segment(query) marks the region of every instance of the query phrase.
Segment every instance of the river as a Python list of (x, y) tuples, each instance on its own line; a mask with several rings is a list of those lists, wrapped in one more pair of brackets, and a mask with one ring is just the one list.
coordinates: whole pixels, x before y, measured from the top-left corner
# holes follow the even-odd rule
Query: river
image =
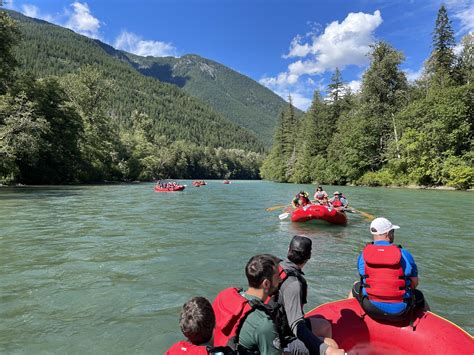
[[(191, 297), (201, 295), (212, 300), (221, 289), (231, 286), (245, 286), (244, 266), (252, 255), (266, 252), (284, 257), (292, 234), (305, 234), (313, 239), (313, 256), (305, 268), (309, 286), (309, 309), (323, 302), (344, 298), (357, 278), (356, 261), (358, 253), (371, 238), (366, 220), (360, 214), (349, 214), (349, 226), (341, 227), (318, 223), (297, 224), (277, 219), (280, 211), (266, 212), (264, 208), (286, 203), (301, 189), (313, 192), (315, 186), (270, 183), (262, 181), (234, 181), (228, 186), (219, 181), (208, 181), (208, 185), (198, 188), (191, 186), (191, 181), (181, 181), (189, 186), (181, 193), (154, 193), (153, 184), (0, 188), (0, 352), (16, 354), (67, 353), (160, 354), (181, 337), (178, 324), (178, 317), (182, 304)], [(411, 251), (419, 268), (420, 286), (433, 311), (459, 325), (472, 334), (474, 329), (473, 229), (471, 223), (474, 219), (474, 195), (468, 192), (450, 191), (324, 186), (328, 193), (341, 189), (355, 208), (377, 216), (385, 216), (402, 227), (396, 232), (395, 241)]]

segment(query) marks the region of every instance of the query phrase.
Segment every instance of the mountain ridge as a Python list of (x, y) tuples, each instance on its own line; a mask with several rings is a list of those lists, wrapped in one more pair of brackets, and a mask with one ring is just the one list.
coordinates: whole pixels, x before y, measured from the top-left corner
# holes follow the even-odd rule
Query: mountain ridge
[[(69, 29), (41, 20), (28, 17), (16, 12), (7, 10), (10, 16), (18, 22), (23, 37), (15, 50), (20, 66), (20, 72), (30, 72), (39, 78), (53, 75), (62, 76), (73, 72), (86, 65), (98, 66), (114, 84), (114, 96), (110, 106), (111, 114), (124, 126), (130, 125), (131, 113), (136, 109), (155, 119), (155, 131), (156, 135), (165, 134), (169, 139), (189, 141), (196, 144), (215, 147), (238, 148), (262, 152), (263, 146), (255, 134), (239, 126), (216, 111), (208, 104), (202, 102), (175, 86), (142, 74), (129, 63), (125, 63), (123, 54), (120, 60), (111, 55), (112, 50), (116, 54), (114, 48), (102, 42), (99, 46), (97, 41), (76, 33)], [(108, 48), (109, 52), (103, 48)]]
[[(118, 50), (116, 55), (129, 62), (139, 71), (143, 74), (177, 86), (193, 96), (209, 104), (226, 117), (238, 124), (261, 136), (267, 147), (271, 146), (279, 113), (287, 106), (287, 102), (270, 90), (249, 77), (213, 60), (202, 57), (197, 54), (187, 54), (180, 57), (144, 57)], [(302, 115), (302, 111), (295, 109), (298, 118)]]

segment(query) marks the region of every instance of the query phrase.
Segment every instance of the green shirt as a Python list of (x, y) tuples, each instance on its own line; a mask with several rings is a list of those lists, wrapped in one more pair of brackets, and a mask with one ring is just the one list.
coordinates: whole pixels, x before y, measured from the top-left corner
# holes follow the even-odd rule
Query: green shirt
[[(270, 316), (262, 310), (256, 309), (249, 314), (242, 325), (239, 335), (239, 344), (248, 350), (253, 351), (258, 351), (262, 354), (281, 354), (281, 351), (279, 347), (279, 337), (274, 323)], [(262, 301), (256, 297), (248, 295), (243, 292), (239, 293), (244, 297), (249, 300), (253, 299)]]

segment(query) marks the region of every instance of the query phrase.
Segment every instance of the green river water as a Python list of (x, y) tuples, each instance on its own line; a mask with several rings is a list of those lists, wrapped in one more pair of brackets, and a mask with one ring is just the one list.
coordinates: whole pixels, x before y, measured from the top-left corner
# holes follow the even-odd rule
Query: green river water
[[(266, 212), (265, 207), (287, 203), (300, 188), (313, 192), (315, 186), (283, 184), (258, 181), (234, 181), (228, 186), (216, 180), (201, 188), (191, 187), (191, 181), (182, 181), (188, 185), (185, 191), (176, 193), (154, 193), (152, 184), (91, 186), (1, 188), (0, 194), (0, 353), (25, 354), (75, 354), (79, 353), (136, 354), (163, 354), (168, 347), (181, 338), (178, 323), (180, 308), (187, 299), (200, 294), (212, 300), (221, 289), (231, 286), (245, 286), (244, 265), (253, 254), (267, 252), (284, 257), (292, 234), (305, 234), (313, 239), (313, 257), (305, 268), (309, 286), (308, 310), (321, 303), (345, 297), (357, 277), (356, 262), (358, 253), (371, 238), (367, 221), (357, 214), (349, 214), (349, 226), (342, 227), (319, 223), (296, 224), (278, 219), (280, 211)], [(473, 220), (474, 219), (473, 193), (452, 191), (343, 187), (353, 207), (377, 216), (386, 216), (402, 228), (396, 232), (395, 241), (411, 251), (419, 268), (420, 286), (433, 311), (459, 325), (472, 334), (474, 330)], [(325, 186), (327, 192), (332, 193), (337, 187)]]

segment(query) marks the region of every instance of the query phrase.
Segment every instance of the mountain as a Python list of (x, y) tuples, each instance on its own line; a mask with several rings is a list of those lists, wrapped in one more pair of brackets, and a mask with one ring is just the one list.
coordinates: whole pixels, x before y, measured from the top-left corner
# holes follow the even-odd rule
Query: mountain
[[(141, 73), (178, 86), (188, 93), (208, 103), (219, 112), (241, 126), (250, 130), (259, 136), (267, 146), (271, 145), (278, 116), (287, 104), (283, 99), (270, 90), (250, 78), (214, 61), (193, 54), (183, 56), (179, 58), (171, 57), (143, 57), (119, 51), (115, 55), (123, 60), (125, 55)], [(302, 111), (296, 110), (297, 117), (302, 115)]]
[(114, 122), (123, 128), (131, 125), (132, 112), (136, 110), (154, 119), (153, 133), (157, 136), (163, 136), (170, 140), (181, 140), (202, 146), (232, 148), (237, 148), (254, 151), (260, 151), (264, 149), (262, 142), (255, 134), (233, 122), (214, 110), (211, 106), (193, 97), (174, 85), (162, 82), (137, 71), (135, 67), (125, 60), (128, 56), (118, 57), (109, 53), (106, 49), (107, 45), (78, 34), (68, 29), (40, 20), (30, 18), (13, 11), (7, 11), (11, 17), (18, 21), (23, 37), (16, 49), (16, 56), (20, 64), (20, 72), (31, 73), (36, 77), (61, 76), (75, 72), (80, 68), (90, 64), (97, 67), (105, 76), (113, 88), (109, 104), (109, 115)]

